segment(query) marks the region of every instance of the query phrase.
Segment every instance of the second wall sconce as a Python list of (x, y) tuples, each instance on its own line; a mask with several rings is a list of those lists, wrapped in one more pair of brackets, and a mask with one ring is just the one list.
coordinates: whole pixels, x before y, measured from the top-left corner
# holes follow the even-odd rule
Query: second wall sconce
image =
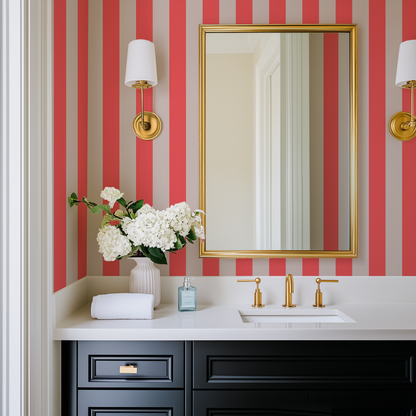
[(402, 111), (395, 114), (391, 117), (389, 125), (389, 131), (393, 137), (401, 141), (406, 141), (416, 137), (416, 120), (414, 114), (414, 100), (413, 93), (416, 86), (416, 40), (410, 40), (401, 43), (399, 53), (396, 76), (396, 86), (403, 88), (411, 89), (411, 113)]
[(135, 118), (133, 122), (133, 129), (137, 137), (144, 140), (152, 140), (160, 134), (162, 127), (162, 122), (158, 115), (152, 112), (144, 111), (144, 105), (143, 90), (149, 88), (156, 86), (158, 82), (157, 77), (155, 51), (154, 44), (148, 40), (138, 39), (130, 42), (128, 46), (128, 50), (125, 80), (125, 85), (141, 90), (141, 112)]

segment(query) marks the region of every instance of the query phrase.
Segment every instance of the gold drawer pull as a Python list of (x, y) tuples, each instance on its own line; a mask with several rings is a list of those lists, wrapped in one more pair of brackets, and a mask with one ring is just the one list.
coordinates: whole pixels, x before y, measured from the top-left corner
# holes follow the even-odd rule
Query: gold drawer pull
[(120, 373), (124, 373), (137, 374), (137, 367), (136, 367), (133, 365), (128, 365), (124, 366), (120, 366)]

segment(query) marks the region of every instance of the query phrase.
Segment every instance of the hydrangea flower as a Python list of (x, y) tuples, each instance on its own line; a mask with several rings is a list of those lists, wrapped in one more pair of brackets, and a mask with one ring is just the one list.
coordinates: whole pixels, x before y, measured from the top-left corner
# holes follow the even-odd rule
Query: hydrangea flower
[(117, 189), (113, 187), (105, 187), (103, 191), (102, 191), (100, 195), (102, 199), (107, 200), (109, 203), (110, 208), (113, 208), (114, 205), (117, 200), (121, 198), (124, 194), (125, 193), (122, 193)]
[(112, 261), (116, 260), (120, 256), (124, 256), (130, 253), (131, 249), (131, 245), (128, 238), (122, 235), (119, 229), (114, 226), (107, 224), (99, 230), (97, 237), (98, 247), (99, 245), (99, 251), (103, 256), (106, 261)]

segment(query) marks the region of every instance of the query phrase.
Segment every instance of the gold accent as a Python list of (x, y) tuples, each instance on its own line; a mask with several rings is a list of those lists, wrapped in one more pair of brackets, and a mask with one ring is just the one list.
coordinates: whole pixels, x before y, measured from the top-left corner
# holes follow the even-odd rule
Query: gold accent
[(318, 285), (318, 287), (315, 293), (315, 305), (314, 303), (313, 307), (324, 307), (326, 306), (322, 304), (322, 293), (320, 289), (320, 283), (325, 282), (338, 282), (338, 280), (325, 280), (318, 278), (317, 277), (316, 282)]
[(293, 277), (290, 273), (286, 276), (285, 283), (285, 304), (281, 306), (289, 308), (292, 307), (296, 307), (296, 305), (292, 303), (292, 293), (294, 293), (294, 282)]
[(137, 374), (137, 367), (136, 367), (133, 365), (127, 365), (125, 366), (120, 366), (120, 368), (119, 372), (122, 374), (128, 373), (131, 374)]
[(144, 122), (149, 125), (148, 130), (144, 128), (141, 122), (142, 117), (142, 113), (139, 113), (135, 118), (133, 122), (133, 131), (137, 137), (143, 140), (152, 140), (156, 138), (160, 134), (162, 127), (162, 123), (160, 118), (155, 113), (144, 111)]
[(141, 111), (135, 118), (133, 122), (133, 131), (137, 137), (143, 140), (152, 140), (156, 138), (160, 133), (162, 128), (162, 123), (160, 117), (154, 113), (150, 112), (144, 111), (144, 97), (143, 90), (145, 89), (152, 88), (152, 85), (145, 81), (136, 81), (136, 83), (132, 85), (132, 87), (141, 90)]
[(239, 279), (236, 281), (241, 282), (254, 282), (258, 285), (257, 286), (254, 293), (254, 304), (250, 306), (255, 307), (263, 307), (266, 305), (262, 304), (262, 294), (259, 288), (259, 283), (260, 285), (261, 280), (258, 276), (256, 279)]
[(414, 88), (416, 85), (416, 81), (411, 80), (407, 82), (402, 88), (411, 89), (411, 112), (398, 112), (391, 117), (389, 124), (389, 130), (391, 135), (395, 138), (400, 141), (408, 141), (416, 136), (416, 121), (414, 115)]
[[(200, 200), (200, 209), (206, 212), (206, 153), (205, 149), (206, 123), (206, 111), (205, 107), (206, 93), (205, 89), (206, 69), (206, 33), (213, 33), (276, 32), (289, 33), (293, 32), (350, 33), (350, 145), (350, 249), (341, 251), (327, 250), (207, 250), (205, 240), (200, 240), (199, 251), (199, 257), (232, 258), (356, 258), (358, 246), (358, 204), (357, 200), (358, 194), (358, 167), (357, 144), (357, 24), (345, 25), (257, 25), (231, 24), (229, 25), (199, 25), (199, 69), (200, 73), (199, 86), (200, 105), (199, 110), (199, 158), (200, 174), (199, 178)], [(202, 225), (206, 228), (206, 217), (202, 216)]]

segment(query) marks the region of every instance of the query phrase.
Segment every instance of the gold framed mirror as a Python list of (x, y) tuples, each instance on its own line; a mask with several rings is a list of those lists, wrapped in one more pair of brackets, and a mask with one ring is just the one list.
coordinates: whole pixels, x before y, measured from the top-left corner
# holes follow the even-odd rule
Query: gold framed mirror
[(357, 257), (357, 25), (199, 25), (200, 62), (200, 208), (206, 212), (203, 221), (207, 238), (200, 242), (200, 257), (260, 258)]

